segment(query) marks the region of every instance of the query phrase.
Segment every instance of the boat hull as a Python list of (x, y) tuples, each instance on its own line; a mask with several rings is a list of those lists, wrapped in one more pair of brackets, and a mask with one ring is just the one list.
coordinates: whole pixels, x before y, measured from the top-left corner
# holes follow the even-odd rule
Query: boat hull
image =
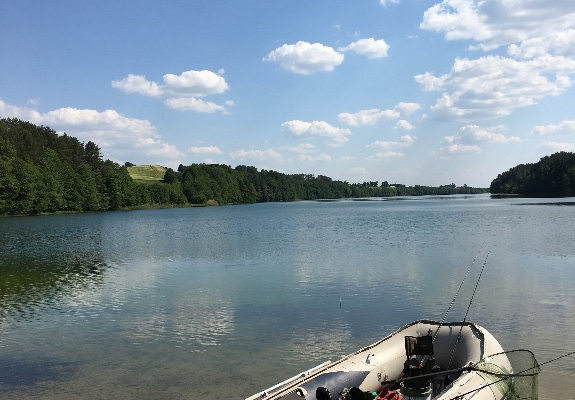
[[(303, 372), (284, 382), (248, 398), (245, 400), (272, 399), (297, 400), (323, 400), (327, 393), (335, 400), (349, 388), (356, 387), (365, 392), (379, 392), (386, 387), (391, 386), (390, 381), (400, 379), (403, 375), (406, 358), (405, 336), (414, 337), (432, 336), (434, 358), (439, 370), (456, 370), (448, 377), (453, 383), (440, 388), (434, 387), (435, 399), (440, 400), (452, 399), (467, 393), (475, 400), (496, 400), (505, 398), (506, 386), (493, 384), (494, 380), (493, 376), (479, 371), (461, 371), (466, 368), (476, 364), (490, 355), (503, 353), (503, 349), (497, 340), (485, 329), (473, 323), (442, 323), (425, 320), (420, 320), (407, 325), (379, 341), (342, 358), (334, 362), (328, 362), (310, 370)], [(511, 366), (506, 357), (497, 357), (495, 369), (505, 374), (512, 373)], [(404, 399), (432, 399), (431, 395), (422, 392), (422, 397), (416, 397), (404, 390)], [(441, 385), (440, 381), (429, 379), (430, 385)], [(440, 378), (445, 382), (445, 375)]]

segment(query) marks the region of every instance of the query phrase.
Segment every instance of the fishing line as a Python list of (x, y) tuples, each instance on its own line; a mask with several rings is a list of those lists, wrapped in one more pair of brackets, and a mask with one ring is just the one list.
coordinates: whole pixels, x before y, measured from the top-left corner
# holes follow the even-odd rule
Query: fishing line
[(458, 295), (465, 281), (477, 259), (477, 258), (481, 252), (482, 249), (485, 242), (486, 241), (484, 241), (472, 262), (463, 279), (459, 286), (459, 287), (454, 296), (453, 299), (449, 305), (445, 314), (439, 324), (435, 333), (433, 337), (432, 342), (434, 342), (437, 336), (440, 329), (444, 323), (452, 307), (455, 302)]
[[(539, 368), (544, 365), (554, 362), (558, 360), (575, 354), (575, 350), (571, 352), (563, 355), (547, 361), (543, 363), (534, 365), (534, 366), (526, 369), (517, 373), (511, 374), (485, 385), (481, 387), (459, 395), (453, 398), (453, 400), (460, 399), (467, 395), (472, 393), (477, 392), (492, 385), (499, 383), (505, 380), (525, 373), (536, 368)], [(479, 372), (484, 372), (483, 370)]]
[(462, 330), (465, 323), (471, 306), (477, 289), (483, 272), (487, 262), (488, 256), (489, 258), (490, 251), (488, 251), (482, 268), (478, 278), (466, 312), (459, 330), (458, 335), (453, 347), (447, 367), (449, 369), (458, 343), (460, 342)]

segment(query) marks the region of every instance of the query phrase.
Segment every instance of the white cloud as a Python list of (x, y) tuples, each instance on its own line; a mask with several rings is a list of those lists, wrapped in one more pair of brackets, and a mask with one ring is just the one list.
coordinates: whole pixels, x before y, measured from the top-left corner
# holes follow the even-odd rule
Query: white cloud
[(191, 97), (189, 98), (170, 98), (165, 100), (165, 104), (170, 108), (178, 110), (188, 110), (205, 113), (211, 113), (219, 111), (226, 112), (226, 107), (216, 104), (212, 102), (207, 102), (201, 99)]
[(508, 48), (508, 54), (518, 58), (531, 58), (548, 53), (556, 55), (562, 55), (571, 57), (575, 56), (575, 29), (567, 29), (560, 31), (556, 31), (552, 34), (540, 37), (535, 37), (522, 41), (519, 45), (515, 44), (511, 44)]
[(302, 143), (301, 145), (295, 146), (281, 147), (280, 149), (289, 151), (290, 152), (298, 154), (307, 154), (313, 151), (314, 151), (315, 147), (313, 144), (309, 143)]
[(395, 107), (395, 109), (399, 111), (402, 115), (409, 115), (422, 108), (421, 107), (418, 103), (408, 102), (399, 102)]
[(445, 0), (427, 9), (419, 27), (445, 34), (446, 40), (472, 40), (477, 44), (473, 47), (488, 51), (506, 46), (509, 57), (487, 56), (475, 60), (457, 59), (450, 73), (442, 76), (435, 76), (429, 73), (416, 76), (416, 80), (421, 83), (425, 90), (439, 90), (444, 92), (433, 108), (440, 117), (448, 119), (470, 120), (508, 116), (514, 109), (534, 104), (541, 98), (562, 94), (572, 83), (570, 75), (575, 73), (575, 1), (524, 0)]
[(294, 73), (307, 75), (317, 72), (327, 72), (332, 71), (344, 61), (344, 55), (336, 51), (331, 47), (318, 43), (311, 44), (303, 41), (299, 41), (295, 44), (285, 44), (269, 53), (262, 61), (266, 61), (277, 62), (283, 70)]
[(356, 113), (342, 113), (338, 114), (338, 121), (343, 124), (356, 127), (361, 126), (368, 125), (372, 126), (376, 124), (382, 120), (387, 121), (398, 118), (400, 115), (399, 111), (387, 109), (387, 110), (372, 109), (368, 109), (366, 110), (362, 110)]
[(507, 128), (501, 125), (490, 127), (481, 127), (477, 125), (467, 125), (461, 127), (458, 135), (446, 136), (444, 138), (445, 145), (441, 147), (439, 151), (433, 154), (439, 157), (443, 157), (449, 154), (481, 154), (484, 150), (478, 145), (482, 143), (491, 144), (502, 144), (523, 142), (523, 140), (515, 136), (511, 136), (507, 137), (499, 132)]
[(93, 141), (99, 146), (106, 157), (117, 160), (126, 160), (127, 155), (135, 155), (142, 152), (146, 155), (163, 155), (164, 159), (173, 160), (183, 157), (183, 153), (178, 151), (176, 147), (162, 141), (156, 129), (149, 121), (126, 117), (113, 110), (98, 111), (87, 109), (78, 109), (69, 107), (57, 109), (46, 113), (40, 113), (34, 109), (11, 106), (0, 100), (0, 115), (7, 117), (13, 117), (28, 121), (35, 124), (49, 126), (59, 132), (64, 132), (75, 137), (84, 142)]
[(575, 133), (575, 120), (565, 120), (557, 124), (542, 125), (538, 125), (533, 128), (533, 132), (540, 135), (555, 135), (568, 134)]
[(424, 14), (420, 28), (444, 33), (447, 40), (473, 40), (477, 42), (479, 47), (484, 50), (490, 50), (506, 45), (522, 43), (509, 48), (510, 54), (527, 56), (539, 55), (549, 52), (555, 55), (573, 53), (574, 47), (572, 28), (575, 23), (575, 3), (571, 1), (525, 0), (445, 0), (429, 8)]
[(416, 128), (410, 123), (406, 120), (400, 120), (396, 123), (395, 128), (397, 128), (405, 130), (412, 130)]
[(407, 147), (411, 146), (415, 143), (416, 137), (408, 135), (401, 136), (399, 141), (377, 141), (367, 145), (366, 148), (390, 148)]
[(331, 157), (328, 155), (324, 153), (315, 156), (309, 155), (300, 155), (300, 157), (299, 157), (301, 161), (309, 162), (320, 161), (324, 162), (331, 161)]
[(286, 121), (281, 125), (283, 130), (299, 137), (312, 137), (317, 136), (329, 138), (330, 141), (328, 145), (333, 146), (341, 146), (349, 140), (346, 136), (351, 134), (350, 129), (335, 127), (324, 121), (319, 121), (307, 122), (299, 120)]
[(363, 110), (355, 113), (342, 113), (338, 114), (338, 121), (343, 124), (356, 127), (368, 125), (373, 126), (382, 121), (388, 121), (396, 119), (403, 115), (409, 115), (420, 109), (421, 107), (418, 103), (408, 102), (400, 102), (392, 109), (381, 110), (376, 108)]
[(264, 161), (276, 161), (280, 162), (283, 161), (283, 156), (278, 152), (272, 149), (267, 149), (263, 150), (240, 150), (229, 153), (233, 160), (234, 159), (255, 161), (259, 162)]
[(192, 147), (188, 149), (188, 152), (195, 154), (223, 154), (223, 153), (218, 147), (214, 146), (204, 146), (202, 147)]
[(400, 2), (400, 0), (379, 0), (379, 1), (382, 6), (386, 6), (390, 4), (399, 4)]
[(487, 128), (483, 128), (479, 126), (475, 125), (467, 125), (460, 128), (461, 132), (464, 134), (469, 135), (472, 139), (476, 141), (494, 144), (516, 143), (522, 141), (519, 137), (513, 136), (507, 137), (500, 133), (496, 132), (506, 128), (503, 126), (498, 126)]
[(147, 96), (153, 97), (157, 97), (161, 96), (163, 92), (159, 85), (155, 82), (148, 81), (144, 75), (138, 75), (130, 74), (125, 78), (119, 81), (113, 80), (112, 83), (112, 87), (120, 90), (126, 93), (138, 93)]
[[(116, 88), (126, 93), (136, 93), (150, 97), (161, 97), (166, 99), (165, 104), (171, 108), (181, 110), (190, 110), (205, 113), (212, 113), (218, 111), (226, 112), (225, 107), (211, 102), (207, 102), (197, 98), (217, 94), (221, 94), (228, 90), (229, 86), (222, 76), (207, 70), (197, 71), (196, 70), (185, 71), (179, 75), (171, 74), (165, 74), (163, 77), (164, 84), (162, 85), (152, 81), (148, 81), (145, 76), (130, 74), (125, 78), (121, 80), (112, 80), (112, 87)], [(228, 101), (226, 104), (234, 104)]]
[(498, 56), (486, 56), (475, 60), (465, 59), (456, 59), (450, 73), (437, 77), (428, 72), (414, 77), (421, 84), (424, 90), (443, 91), (442, 95), (431, 108), (442, 118), (454, 120), (464, 120), (487, 119), (507, 116), (516, 108), (528, 106), (534, 104), (543, 97), (560, 95), (573, 83), (567, 75), (575, 73), (575, 61), (564, 57), (543, 56), (527, 61), (520, 61)]
[(458, 143), (461, 137), (455, 136), (447, 136), (443, 138), (447, 145), (446, 147), (442, 148), (442, 151), (446, 151), (451, 154), (478, 154), (482, 153), (482, 149), (476, 145), (464, 144)]
[(202, 97), (213, 94), (223, 93), (229, 89), (228, 84), (222, 76), (207, 70), (198, 71), (190, 70), (182, 73), (181, 75), (167, 74), (163, 76), (165, 84), (163, 88), (165, 95), (192, 97)]
[(538, 147), (545, 147), (550, 149), (555, 152), (563, 151), (568, 152), (575, 152), (575, 143), (565, 143), (557, 142), (545, 141)]
[(388, 151), (384, 152), (380, 152), (373, 156), (367, 157), (368, 160), (389, 159), (394, 159), (403, 158), (405, 155), (401, 152)]
[(373, 59), (386, 57), (390, 46), (382, 39), (377, 40), (373, 38), (368, 38), (356, 41), (345, 47), (337, 49), (343, 52), (352, 51), (358, 54), (366, 55), (368, 58)]

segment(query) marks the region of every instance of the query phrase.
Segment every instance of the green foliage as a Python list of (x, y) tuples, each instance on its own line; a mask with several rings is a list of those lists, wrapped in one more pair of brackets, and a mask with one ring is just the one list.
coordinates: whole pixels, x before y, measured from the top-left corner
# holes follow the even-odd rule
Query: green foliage
[[(159, 166), (144, 165), (138, 166), (128, 162), (122, 166), (109, 160), (103, 161), (99, 147), (91, 141), (85, 144), (65, 134), (59, 135), (51, 129), (15, 119), (0, 119), (0, 214), (27, 214), (113, 210), (150, 205), (155, 206), (197, 204), (243, 204), (266, 202), (384, 196), (467, 193), (477, 193), (483, 190), (466, 187), (456, 188), (454, 184), (434, 188), (421, 186), (409, 187), (384, 181), (379, 187), (377, 181), (354, 184), (333, 180), (327, 176), (303, 174), (289, 175), (242, 165), (232, 168), (228, 165), (204, 164), (180, 165), (177, 171)], [(559, 182), (564, 187), (575, 181), (569, 174)]]
[[(36, 126), (30, 123), (14, 119), (0, 119), (0, 214), (28, 214), (112, 210), (152, 203), (186, 204), (180, 184), (166, 185), (159, 190), (166, 195), (159, 196), (158, 191), (138, 184), (130, 177), (127, 168), (107, 160), (103, 162), (98, 145), (92, 142), (85, 144), (65, 134), (59, 135), (49, 128)], [(166, 168), (157, 167), (156, 176), (162, 176)]]
[(494, 194), (521, 194), (531, 196), (549, 196), (554, 197), (571, 196), (575, 196), (575, 153), (567, 152), (559, 152), (550, 156), (546, 156), (540, 159), (540, 161), (534, 164), (521, 164), (499, 175), (492, 182), (490, 186), (490, 192)]

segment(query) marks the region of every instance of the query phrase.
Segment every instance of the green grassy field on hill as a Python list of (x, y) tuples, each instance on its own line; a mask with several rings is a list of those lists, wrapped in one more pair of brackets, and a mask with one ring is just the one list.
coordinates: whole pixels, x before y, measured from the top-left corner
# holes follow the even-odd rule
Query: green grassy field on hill
[(131, 166), (127, 168), (130, 175), (134, 180), (144, 182), (158, 182), (163, 180), (166, 168), (158, 165), (139, 165), (135, 166)]

